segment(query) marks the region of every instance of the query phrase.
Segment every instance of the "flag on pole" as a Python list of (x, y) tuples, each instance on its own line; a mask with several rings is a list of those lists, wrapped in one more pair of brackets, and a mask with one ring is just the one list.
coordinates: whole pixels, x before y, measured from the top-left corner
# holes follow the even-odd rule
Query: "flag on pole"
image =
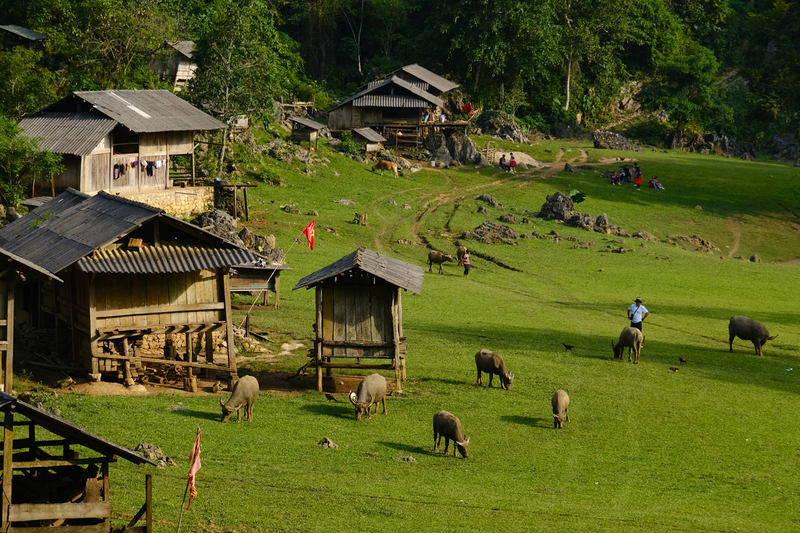
[(313, 219), (311, 223), (308, 224), (302, 232), (306, 237), (308, 241), (309, 247), (312, 251), (314, 248), (315, 226), (315, 219)]
[(196, 473), (200, 470), (201, 466), (200, 455), (201, 429), (198, 427), (196, 440), (189, 459), (190, 469), (188, 475), (190, 492), (189, 497), (189, 502), (187, 506), (187, 511), (192, 503), (191, 502), (197, 495), (195, 480)]

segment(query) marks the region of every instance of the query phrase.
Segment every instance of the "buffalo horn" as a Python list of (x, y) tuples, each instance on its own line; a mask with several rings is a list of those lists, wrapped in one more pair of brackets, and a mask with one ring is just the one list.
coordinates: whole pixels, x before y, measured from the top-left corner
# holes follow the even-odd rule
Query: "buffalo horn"
[(768, 340), (773, 340), (778, 337), (777, 333), (775, 336), (772, 336), (768, 337)]
[(221, 396), (219, 400), (221, 406), (224, 407), (225, 405), (225, 404), (222, 399)]
[(352, 391), (350, 391), (349, 394), (349, 398), (352, 404), (355, 405), (357, 404), (357, 398), (356, 394)]

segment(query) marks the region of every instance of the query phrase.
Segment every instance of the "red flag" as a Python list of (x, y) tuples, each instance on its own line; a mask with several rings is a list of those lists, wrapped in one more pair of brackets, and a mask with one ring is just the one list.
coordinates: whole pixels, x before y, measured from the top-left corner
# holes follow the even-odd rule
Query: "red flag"
[(188, 475), (190, 492), (189, 497), (189, 502), (187, 506), (187, 511), (192, 503), (191, 502), (197, 495), (195, 480), (196, 473), (200, 470), (201, 466), (200, 455), (201, 429), (198, 427), (196, 440), (189, 459), (189, 463), (191, 466)]
[(313, 219), (311, 223), (308, 224), (302, 232), (306, 237), (308, 241), (309, 247), (312, 251), (314, 248), (315, 226), (315, 219)]

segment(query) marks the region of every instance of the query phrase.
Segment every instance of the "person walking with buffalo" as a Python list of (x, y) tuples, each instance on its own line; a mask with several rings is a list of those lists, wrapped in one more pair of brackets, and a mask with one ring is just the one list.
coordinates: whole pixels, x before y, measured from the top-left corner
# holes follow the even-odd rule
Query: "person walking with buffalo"
[(627, 309), (627, 316), (630, 321), (630, 326), (639, 330), (642, 331), (642, 322), (649, 316), (649, 312), (642, 304), (642, 299), (638, 296), (632, 305)]

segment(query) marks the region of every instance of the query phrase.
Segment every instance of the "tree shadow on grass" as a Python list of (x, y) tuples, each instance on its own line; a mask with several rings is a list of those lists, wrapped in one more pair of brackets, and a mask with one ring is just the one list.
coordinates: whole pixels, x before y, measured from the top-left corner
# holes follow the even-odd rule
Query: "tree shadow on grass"
[[(212, 421), (220, 421), (221, 417), (221, 412), (219, 411), (212, 413), (208, 412), (196, 411), (182, 408), (178, 409), (171, 410), (171, 413), (177, 415), (190, 418), (197, 418)], [(243, 419), (245, 414), (242, 414)]]
[(301, 409), (318, 415), (322, 415), (342, 419), (354, 419), (354, 411), (352, 407), (349, 407), (343, 403), (339, 405), (327, 403), (311, 404), (303, 405)]
[(531, 427), (552, 428), (552, 418), (531, 417), (515, 415), (504, 415), (499, 418), (504, 421)]

